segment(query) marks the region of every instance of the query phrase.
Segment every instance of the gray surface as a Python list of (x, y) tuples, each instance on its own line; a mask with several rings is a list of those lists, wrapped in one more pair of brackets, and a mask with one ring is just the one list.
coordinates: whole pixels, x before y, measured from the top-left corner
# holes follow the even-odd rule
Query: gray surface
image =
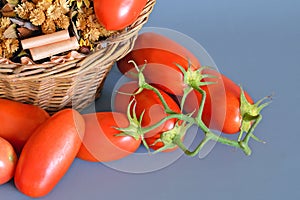
[[(235, 81), (244, 85), (255, 100), (270, 94), (274, 94), (273, 103), (263, 111), (264, 119), (256, 130), (257, 135), (266, 140), (267, 144), (251, 142), (254, 154), (247, 158), (241, 151), (217, 144), (209, 154), (203, 159), (182, 156), (173, 163), (162, 169), (147, 173), (134, 174), (122, 172), (101, 164), (94, 164), (76, 160), (69, 171), (57, 186), (45, 199), (183, 199), (190, 199), (233, 200), (237, 199), (252, 200), (270, 199), (275, 200), (300, 198), (299, 172), (300, 168), (299, 147), (300, 136), (299, 131), (299, 86), (300, 66), (299, 62), (300, 44), (300, 0), (251, 0), (246, 1), (236, 0), (219, 1), (205, 0), (192, 0), (188, 1), (172, 0), (159, 0), (146, 26), (164, 27), (176, 30), (193, 38), (205, 48), (214, 60), (220, 71)], [(109, 110), (110, 96), (115, 80), (120, 75), (115, 67), (109, 75), (101, 98), (96, 103), (97, 110)], [(17, 191), (12, 184), (7, 184), (0, 187), (0, 199), (29, 199)]]

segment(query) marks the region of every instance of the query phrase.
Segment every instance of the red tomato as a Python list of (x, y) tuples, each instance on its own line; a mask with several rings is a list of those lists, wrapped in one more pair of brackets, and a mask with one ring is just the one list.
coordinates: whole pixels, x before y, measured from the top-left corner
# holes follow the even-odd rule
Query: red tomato
[(1, 124), (0, 133), (0, 137), (3, 137), (11, 143), (15, 149), (17, 153), (20, 153), (22, 148), (27, 140), (31, 135), (33, 131), (45, 121), (49, 118), (49, 114), (41, 108), (37, 106), (21, 103), (10, 100), (4, 99), (0, 99), (0, 118)]
[[(160, 121), (168, 115), (165, 110), (161, 101), (156, 93), (151, 90), (145, 89), (134, 97), (136, 103), (135, 112), (138, 118), (138, 120), (144, 111), (141, 123), (142, 127), (148, 127), (155, 124)], [(133, 94), (137, 90), (138, 86), (137, 82), (134, 81), (123, 84), (119, 89), (115, 97), (114, 108), (116, 111), (125, 113), (129, 104), (133, 97), (127, 94)], [(163, 146), (163, 142), (154, 143), (159, 137), (162, 133), (173, 129), (178, 119), (173, 118), (168, 120), (160, 126), (148, 132), (144, 136), (146, 141), (150, 148), (155, 149), (155, 150)], [(167, 103), (169, 107), (173, 112), (177, 113), (181, 112), (179, 107), (175, 101), (166, 93), (161, 90), (159, 91)], [(133, 110), (133, 106), (132, 104), (131, 110)]]
[(133, 78), (132, 74), (136, 74), (136, 70), (133, 64), (127, 62), (132, 60), (140, 67), (144, 65), (146, 60), (147, 64), (143, 72), (147, 82), (155, 85), (160, 88), (161, 88), (170, 93), (178, 95), (182, 95), (185, 85), (183, 81), (183, 75), (179, 68), (175, 65), (177, 64), (181, 65), (184, 69), (188, 68), (190, 62), (193, 69), (198, 69), (200, 66), (198, 59), (188, 50), (179, 44), (165, 36), (155, 33), (150, 32), (146, 32), (139, 35), (135, 43), (133, 50), (127, 54), (124, 58), (120, 59), (117, 63), (118, 68), (122, 73), (127, 75)]
[(14, 150), (12, 145), (6, 140), (4, 138), (0, 137), (0, 185), (1, 185), (11, 180), (14, 175), (15, 169), (17, 162), (17, 156)]
[(136, 139), (131, 136), (116, 136), (116, 134), (122, 133), (113, 127), (128, 127), (129, 123), (126, 115), (122, 113), (112, 112), (98, 112), (96, 113), (84, 114), (83, 116), (85, 120), (86, 125), (86, 129), (85, 134), (82, 145), (77, 155), (78, 158), (88, 161), (95, 162), (106, 162), (120, 159), (129, 155), (136, 151), (139, 146), (140, 146), (141, 140), (140, 138)]
[[(215, 82), (217, 83), (200, 87), (206, 92), (206, 98), (203, 111), (202, 118), (203, 121), (209, 128), (221, 131), (224, 133), (231, 134), (239, 132), (241, 125), (242, 121), (242, 117), (240, 111), (240, 102), (241, 88), (235, 83), (230, 79), (224, 75), (217, 72), (213, 70), (204, 70), (203, 73), (210, 74), (216, 76), (216, 78), (206, 78), (202, 81)], [(184, 110), (189, 113), (195, 111), (195, 114), (197, 114), (199, 109), (199, 104), (202, 99), (202, 95), (198, 91), (194, 90), (187, 97), (186, 101), (184, 105)], [(253, 104), (253, 101), (249, 95), (245, 91), (245, 96), (250, 103)]]
[(25, 145), (22, 151), (17, 165), (14, 179), (16, 187), (23, 193), (31, 197), (42, 197), (49, 193), (61, 179), (68, 170), (76, 156), (80, 147), (85, 129), (85, 123), (83, 118), (76, 110), (70, 109), (65, 109), (56, 113), (38, 128), (29, 139)]
[(130, 25), (136, 20), (141, 13), (144, 7), (146, 6), (147, 0), (94, 0), (94, 6), (95, 14), (99, 23), (103, 25), (107, 30), (120, 30)]

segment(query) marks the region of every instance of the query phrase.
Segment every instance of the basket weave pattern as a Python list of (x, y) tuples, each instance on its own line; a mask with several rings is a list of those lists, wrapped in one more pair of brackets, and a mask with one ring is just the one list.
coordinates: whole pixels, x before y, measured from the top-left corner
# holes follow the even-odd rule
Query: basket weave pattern
[(84, 58), (68, 61), (61, 63), (50, 63), (21, 65), (16, 63), (0, 64), (0, 98), (5, 98), (25, 103), (37, 105), (51, 113), (67, 107), (71, 107), (75, 109), (80, 110), (84, 108), (94, 101), (100, 94), (104, 81), (112, 66), (115, 62), (125, 56), (131, 50), (138, 35), (138, 32), (147, 21), (156, 1), (154, 0), (149, 0), (138, 19), (120, 34), (111, 37), (100, 43), (92, 54)]

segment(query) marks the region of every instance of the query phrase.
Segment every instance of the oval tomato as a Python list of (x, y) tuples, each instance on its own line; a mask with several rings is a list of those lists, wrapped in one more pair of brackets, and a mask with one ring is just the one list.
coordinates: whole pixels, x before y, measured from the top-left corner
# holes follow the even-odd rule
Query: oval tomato
[(125, 157), (135, 152), (140, 145), (141, 141), (141, 138), (136, 139), (131, 136), (117, 136), (115, 135), (122, 133), (114, 127), (128, 127), (129, 123), (126, 115), (122, 113), (112, 112), (95, 112), (97, 113), (84, 114), (83, 116), (85, 120), (86, 126), (85, 136), (84, 137), (83, 142), (77, 155), (77, 157), (83, 160), (94, 162), (107, 162), (120, 159)]
[[(218, 130), (224, 133), (231, 134), (239, 132), (241, 127), (242, 122), (242, 118), (240, 110), (240, 100), (241, 90), (240, 86), (224, 75), (213, 70), (203, 70), (203, 74), (209, 74), (215, 76), (215, 78), (204, 78), (203, 81), (211, 82), (215, 82), (215, 84), (208, 85), (200, 87), (206, 92), (206, 98), (203, 110), (202, 119), (206, 126), (212, 129)], [(195, 111), (195, 114), (197, 114), (199, 109), (199, 104), (202, 99), (202, 95), (198, 91), (194, 90), (187, 96), (184, 106), (184, 110), (189, 113)], [(249, 103), (253, 104), (253, 101), (247, 92), (244, 93)]]
[(17, 165), (14, 179), (16, 187), (23, 193), (31, 197), (39, 197), (44, 196), (52, 190), (68, 170), (76, 156), (80, 147), (85, 129), (85, 123), (83, 117), (76, 110), (70, 109), (65, 109), (56, 113), (38, 128), (36, 130), (26, 143), (22, 151)]
[(5, 99), (0, 99), (0, 118), (1, 124), (0, 133), (0, 137), (2, 137), (9, 141), (14, 147), (16, 152), (20, 153), (22, 148), (35, 129), (48, 119), (50, 115), (46, 111), (39, 107), (34, 105), (26, 104)]
[(127, 27), (135, 21), (141, 13), (144, 7), (146, 6), (147, 0), (95, 0), (93, 1), (94, 5), (94, 8), (95, 14), (99, 23), (103, 25), (107, 30), (120, 30)]
[(131, 74), (137, 73), (132, 63), (128, 63), (128, 61), (132, 60), (140, 67), (147, 63), (143, 71), (145, 77), (147, 82), (153, 84), (162, 89), (170, 93), (178, 95), (182, 95), (185, 85), (183, 79), (183, 75), (180, 69), (175, 65), (177, 64), (181, 65), (184, 69), (188, 68), (190, 62), (192, 69), (197, 69), (201, 66), (197, 58), (187, 49), (182, 46), (176, 42), (163, 35), (151, 32), (146, 32), (139, 35), (136, 41), (132, 51), (127, 54), (124, 58), (120, 59), (117, 63), (118, 68), (120, 72), (127, 75), (131, 78), (136, 78), (136, 76)]
[(18, 159), (16, 154), (14, 150), (12, 145), (6, 140), (4, 138), (0, 137), (0, 185), (1, 185), (11, 180), (14, 175), (15, 169), (17, 162)]
[[(165, 110), (161, 101), (158, 96), (154, 91), (146, 89), (142, 89), (144, 90), (138, 94), (134, 95), (135, 103), (130, 109), (132, 112), (134, 110), (138, 119), (140, 118), (143, 113), (141, 124), (144, 128), (148, 127), (157, 123), (168, 115)], [(128, 94), (133, 94), (138, 88), (138, 83), (134, 81), (123, 84), (119, 89), (116, 94), (114, 101), (114, 109), (118, 112), (125, 113), (133, 97)], [(178, 119), (173, 118), (168, 120), (164, 123), (156, 128), (149, 131), (144, 135), (146, 141), (150, 148), (155, 150), (163, 146), (163, 142), (153, 143), (158, 139), (162, 133), (173, 129)], [(175, 100), (174, 100), (166, 93), (160, 90), (159, 91), (165, 100), (171, 110), (176, 113), (180, 113), (181, 112), (179, 107)]]

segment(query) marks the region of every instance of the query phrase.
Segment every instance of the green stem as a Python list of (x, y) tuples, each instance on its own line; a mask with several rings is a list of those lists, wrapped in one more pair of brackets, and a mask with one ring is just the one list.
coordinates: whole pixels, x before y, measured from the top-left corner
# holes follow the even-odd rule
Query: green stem
[(188, 150), (186, 147), (179, 138), (177, 138), (173, 141), (186, 155), (190, 156), (194, 157), (193, 156), (197, 155), (204, 146), (210, 139), (209, 137), (205, 137), (193, 151)]
[(260, 139), (256, 138), (257, 137), (253, 135), (254, 130), (260, 122), (262, 120), (262, 116), (260, 113), (254, 121), (253, 125), (251, 127), (243, 140), (245, 143), (246, 141), (247, 145), (251, 137), (255, 139), (255, 140), (259, 140)]
[(206, 134), (209, 134), (211, 139), (217, 142), (230, 146), (242, 149), (246, 155), (250, 155), (251, 154), (251, 150), (248, 145), (248, 142), (242, 141), (239, 142), (239, 141), (229, 139), (215, 134), (211, 132), (210, 132)]
[(189, 86), (185, 88), (184, 91), (181, 101), (180, 106), (181, 111), (182, 113), (185, 103), (185, 101), (188, 95), (193, 89), (193, 88)]
[(183, 114), (171, 114), (167, 116), (155, 124), (154, 124), (150, 126), (141, 128), (141, 132), (144, 133), (146, 133), (158, 127), (164, 123), (168, 120), (176, 118), (177, 119), (182, 120), (186, 122), (193, 123), (191, 124), (196, 124), (195, 119), (191, 117)]
[(196, 117), (197, 121), (202, 121), (202, 117), (204, 105), (206, 98), (206, 92), (200, 88), (196, 88), (197, 91), (201, 93), (202, 97), (198, 112)]
[(157, 94), (160, 100), (161, 101), (166, 112), (167, 113), (173, 113), (175, 112), (171, 109), (158, 89), (154, 87), (147, 83), (146, 82), (143, 86), (143, 88), (150, 90), (151, 90)]

